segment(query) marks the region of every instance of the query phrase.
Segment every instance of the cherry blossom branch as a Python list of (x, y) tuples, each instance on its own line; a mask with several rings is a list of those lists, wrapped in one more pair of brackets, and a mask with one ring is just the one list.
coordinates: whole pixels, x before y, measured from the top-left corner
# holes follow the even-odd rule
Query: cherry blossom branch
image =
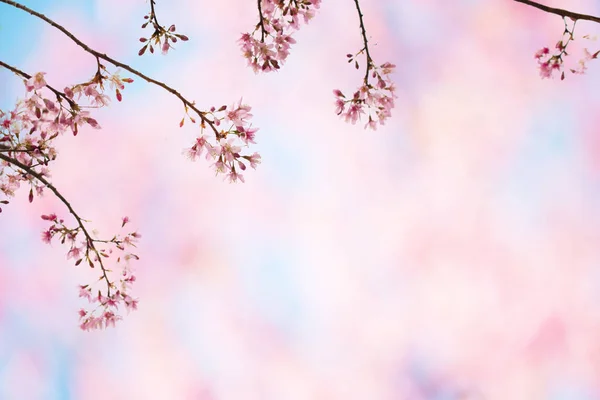
[(191, 108), (200, 118), (204, 123), (210, 126), (218, 140), (222, 137), (213, 122), (205, 116), (205, 112), (199, 110), (195, 105), (195, 103), (188, 100), (177, 91), (164, 83), (154, 79), (133, 68), (110, 57), (106, 53), (101, 53), (91, 48), (76, 37), (72, 33), (62, 26), (44, 15), (21, 4), (11, 0), (0, 0), (0, 3), (5, 3), (28, 13), (44, 21), (60, 31), (68, 37), (85, 51), (93, 55), (98, 59), (102, 59), (139, 77), (146, 81), (162, 88), (182, 101), (186, 109)]
[(369, 52), (368, 41), (364, 24), (363, 17), (359, 3), (359, 0), (354, 0), (357, 11), (359, 16), (361, 32), (363, 40), (364, 46), (363, 50), (365, 51), (367, 60), (367, 64), (365, 76), (364, 81), (365, 79), (365, 84), (368, 84), (369, 74), (373, 62)]
[[(359, 55), (364, 54), (366, 59), (366, 69), (362, 85), (350, 96), (346, 97), (342, 91), (338, 89), (333, 90), (336, 101), (336, 113), (341, 116), (348, 122), (355, 124), (364, 114), (368, 119), (364, 127), (375, 130), (378, 124), (383, 125), (391, 115), (391, 111), (394, 106), (395, 88), (390, 76), (395, 68), (394, 64), (387, 62), (378, 66), (374, 62), (371, 56), (368, 44), (368, 40), (362, 11), (358, 0), (354, 0), (359, 19), (361, 33), (364, 47), (354, 54), (347, 54), (348, 63), (353, 63), (357, 70), (361, 67), (356, 59)], [(371, 84), (368, 78), (373, 78), (377, 83)]]
[[(537, 61), (540, 75), (543, 78), (552, 78), (555, 71), (559, 73), (561, 81), (565, 79), (564, 62), (564, 57), (568, 56), (567, 50), (568, 46), (574, 39), (574, 31), (577, 21), (584, 20), (600, 23), (600, 17), (573, 12), (568, 10), (551, 7), (528, 0), (515, 0), (515, 1), (538, 9), (548, 13), (557, 15), (562, 17), (565, 26), (560, 40), (556, 43), (555, 47), (556, 51), (551, 51), (549, 47), (543, 47), (535, 52), (534, 57)], [(569, 68), (572, 74), (584, 74), (587, 69), (587, 62), (598, 58), (600, 51), (591, 52), (587, 47), (583, 49), (583, 57), (579, 60), (577, 68)], [(574, 23), (570, 29), (566, 18), (568, 18)], [(584, 34), (583, 39), (594, 40), (596, 39)]]
[(568, 17), (574, 20), (586, 20), (598, 23), (600, 23), (600, 17), (568, 11), (568, 10), (551, 7), (532, 1), (528, 0), (513, 0), (515, 1), (541, 10), (545, 12), (557, 15), (564, 17)]
[(5, 155), (0, 152), (0, 159), (13, 165), (35, 178), (53, 192), (53, 193), (67, 208), (70, 213), (75, 219), (79, 227), (85, 236), (88, 248), (91, 248), (95, 255), (102, 271), (103, 277), (107, 285), (107, 292), (109, 298), (112, 284), (107, 275), (107, 271), (102, 262), (102, 258), (94, 243), (96, 240), (92, 238), (85, 226), (82, 218), (78, 215), (69, 202), (58, 190), (58, 189), (39, 173), (28, 166), (15, 159)]
[[(114, 236), (109, 240), (94, 239), (86, 226), (87, 221), (80, 217), (66, 199), (48, 180), (50, 174), (49, 163), (56, 159), (57, 153), (53, 143), (54, 139), (69, 129), (76, 135), (79, 126), (88, 125), (99, 130), (99, 125), (74, 99), (84, 97), (99, 108), (107, 105), (108, 97), (96, 89), (106, 80), (116, 89), (117, 99), (120, 100), (119, 90), (124, 88), (123, 82), (131, 83), (131, 79), (121, 79), (117, 73), (105, 77), (102, 72), (106, 70), (98, 61), (98, 70), (90, 81), (65, 88), (63, 92), (75, 104), (71, 110), (44, 97), (44, 89), (48, 87), (42, 71), (23, 81), (27, 91), (26, 97), (18, 101), (14, 109), (8, 112), (0, 111), (0, 194), (8, 198), (0, 200), (0, 205), (9, 204), (8, 200), (23, 183), (30, 185), (29, 202), (34, 201), (34, 192), (40, 197), (47, 188), (65, 205), (76, 220), (76, 226), (70, 227), (55, 214), (41, 215), (42, 219), (50, 223), (50, 227), (42, 232), (42, 241), (49, 244), (58, 236), (62, 244), (68, 241), (70, 246), (66, 259), (74, 259), (76, 267), (85, 259), (91, 268), (100, 265), (102, 273), (98, 281), (104, 281), (107, 290), (98, 290), (98, 295), (92, 295), (92, 285), (79, 285), (79, 295), (97, 306), (91, 311), (81, 309), (79, 313), (81, 330), (100, 329), (114, 325), (121, 317), (118, 313), (118, 304), (124, 304), (128, 311), (136, 310), (138, 301), (129, 295), (129, 290), (135, 278), (129, 265), (131, 259), (139, 260), (139, 256), (125, 251), (125, 247), (134, 246), (141, 235), (136, 232)], [(117, 280), (108, 278), (113, 269), (108, 269), (105, 261), (114, 253), (119, 254), (116, 258), (116, 264), (125, 265)], [(11, 71), (18, 76), (30, 76), (12, 66)], [(126, 216), (122, 221), (121, 229), (130, 221)], [(115, 249), (103, 246), (111, 244)], [(80, 232), (84, 238), (78, 240)], [(58, 97), (59, 104), (64, 98)]]

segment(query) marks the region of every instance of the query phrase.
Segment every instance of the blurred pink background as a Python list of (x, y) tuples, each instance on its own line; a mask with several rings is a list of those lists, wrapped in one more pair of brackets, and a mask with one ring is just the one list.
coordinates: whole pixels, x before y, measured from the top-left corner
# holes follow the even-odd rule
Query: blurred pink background
[[(124, 101), (94, 113), (104, 129), (60, 138), (60, 155), (53, 168), (53, 181), (101, 234), (112, 235), (127, 214), (142, 234), (135, 292), (141, 305), (114, 329), (88, 333), (77, 328), (77, 283), (87, 283), (88, 271), (66, 260), (64, 247), (41, 243), (42, 213), (67, 211), (51, 196), (29, 203), (24, 189), (0, 217), (0, 399), (217, 399), (230, 400), (379, 399), (426, 400), (505, 399), (600, 400), (600, 95), (600, 66), (591, 61), (587, 75), (541, 81), (533, 55), (538, 48), (555, 45), (564, 29), (562, 19), (511, 1), (362, 0), (374, 60), (396, 63), (397, 104), (390, 122), (376, 133), (343, 123), (335, 114), (333, 88), (349, 92), (359, 86), (362, 75), (346, 63), (345, 54), (360, 50), (361, 42), (353, 1), (326, 0), (314, 21), (301, 29), (286, 65), (279, 73), (255, 76), (242, 59), (236, 40), (257, 22), (255, 2), (234, 0), (157, 2), (161, 23), (173, 23), (192, 39), (167, 55), (138, 57), (140, 26), (148, 5), (141, 1), (98, 0), (87, 3), (62, 0), (51, 3), (29, 1), (93, 47), (172, 85), (204, 109), (243, 100), (252, 106), (262, 166), (245, 174), (246, 184), (229, 184), (213, 176), (207, 161), (190, 162), (182, 154), (197, 132), (194, 126), (177, 127), (184, 112), (178, 100), (138, 79), (124, 91)], [(96, 62), (55, 30), (5, 5), (0, 5), (1, 59), (30, 72), (47, 71), (47, 80), (58, 87), (90, 78)], [(8, 107), (25, 92), (18, 78), (1, 72), (2, 105)], [(580, 35), (598, 33), (598, 24), (580, 22), (569, 66), (577, 63), (582, 46), (600, 50), (600, 42), (585, 42)], [(545, 2), (600, 16), (600, 6), (594, 1)]]

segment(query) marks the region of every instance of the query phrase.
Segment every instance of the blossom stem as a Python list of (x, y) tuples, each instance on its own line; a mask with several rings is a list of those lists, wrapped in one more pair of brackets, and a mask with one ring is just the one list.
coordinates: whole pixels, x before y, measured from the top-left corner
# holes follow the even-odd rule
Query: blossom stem
[(159, 22), (158, 22), (155, 10), (155, 2), (154, 0), (150, 0), (151, 13), (151, 17), (157, 28), (157, 30), (160, 26)]
[(368, 41), (365, 28), (363, 19), (363, 15), (360, 7), (359, 0), (354, 0), (359, 17), (361, 32), (363, 40), (364, 45), (364, 49), (366, 53), (367, 63), (366, 71), (364, 81), (365, 79), (365, 84), (368, 84), (369, 73), (371, 68), (372, 63), (372, 59), (369, 52)]
[(26, 6), (12, 0), (0, 0), (0, 3), (4, 3), (26, 12), (44, 21), (60, 31), (68, 37), (85, 51), (91, 54), (97, 58), (102, 59), (135, 75), (146, 81), (162, 88), (181, 100), (185, 106), (190, 108), (195, 111), (202, 121), (209, 125), (214, 132), (216, 137), (219, 138), (219, 133), (213, 122), (206, 118), (205, 113), (199, 110), (192, 102), (188, 100), (176, 90), (172, 88), (164, 83), (154, 79), (133, 68), (110, 57), (106, 54), (95, 50), (91, 48), (75, 36), (68, 30), (51, 19), (40, 13), (33, 10)]
[(60, 193), (56, 187), (40, 174), (28, 166), (15, 159), (5, 155), (0, 152), (0, 160), (3, 160), (17, 167), (35, 178), (42, 183), (53, 192), (56, 197), (66, 206), (77, 222), (86, 239), (87, 246), (90, 247), (95, 254), (102, 271), (103, 277), (108, 287), (107, 292), (109, 298), (112, 285), (107, 275), (107, 271), (103, 265), (101, 256), (94, 244), (96, 240), (92, 238), (85, 226), (81, 217), (76, 212), (66, 198)]

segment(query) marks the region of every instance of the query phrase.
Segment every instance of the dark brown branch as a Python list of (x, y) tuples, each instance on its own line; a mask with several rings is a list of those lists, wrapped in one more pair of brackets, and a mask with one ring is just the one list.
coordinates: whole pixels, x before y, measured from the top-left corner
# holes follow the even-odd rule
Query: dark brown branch
[(585, 20), (600, 23), (600, 17), (568, 11), (568, 10), (550, 7), (533, 1), (527, 0), (514, 0), (514, 1), (534, 7), (543, 11), (549, 13), (557, 15), (564, 17), (568, 17), (574, 20)]
[(28, 166), (13, 158), (6, 156), (0, 152), (0, 160), (3, 160), (17, 167), (26, 173), (32, 176), (42, 183), (53, 192), (56, 197), (64, 204), (76, 220), (86, 239), (87, 244), (95, 254), (102, 271), (103, 277), (107, 284), (108, 288), (107, 296), (110, 297), (111, 283), (107, 275), (107, 271), (104, 266), (99, 252), (94, 245), (94, 240), (88, 232), (83, 222), (83, 220), (75, 211), (71, 205), (61, 193), (47, 180), (40, 174)]
[(186, 108), (188, 107), (195, 111), (202, 121), (209, 125), (214, 132), (218, 140), (220, 135), (214, 123), (207, 118), (204, 112), (200, 111), (192, 102), (183, 97), (179, 92), (162, 82), (156, 80), (131, 67), (116, 60), (110, 57), (106, 53), (101, 53), (91, 48), (81, 41), (65, 28), (44, 15), (29, 8), (21, 4), (11, 0), (0, 0), (0, 3), (5, 3), (28, 13), (44, 21), (60, 31), (68, 37), (85, 51), (93, 55), (127, 71), (143, 79), (148, 82), (160, 87), (172, 94), (182, 101)]
[(150, 0), (151, 12), (151, 18), (154, 22), (155, 23), (155, 27), (157, 30), (160, 26), (159, 22), (158, 22), (155, 10), (155, 2), (154, 0)]
[(259, 19), (260, 17), (259, 23), (261, 30), (261, 43), (265, 42), (264, 41), (265, 36), (264, 19), (262, 11), (261, 2), (263, 0), (257, 0), (259, 15)]
[(366, 85), (368, 82), (369, 74), (372, 63), (372, 59), (369, 52), (368, 41), (365, 28), (363, 19), (363, 15), (359, 4), (359, 0), (354, 0), (359, 17), (360, 23), (361, 32), (363, 40), (364, 46), (364, 50), (366, 54), (367, 62), (365, 77), (364, 79)]
[(5, 63), (4, 62), (0, 60), (0, 66), (1, 66), (13, 72), (14, 73), (23, 77), (26, 79), (30, 79), (31, 77), (32, 76), (28, 74), (23, 71), (22, 71), (17, 68)]

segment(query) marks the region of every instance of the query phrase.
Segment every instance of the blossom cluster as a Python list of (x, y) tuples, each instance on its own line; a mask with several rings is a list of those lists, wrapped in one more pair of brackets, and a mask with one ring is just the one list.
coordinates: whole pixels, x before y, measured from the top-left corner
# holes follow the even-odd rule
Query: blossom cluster
[(147, 49), (152, 53), (154, 53), (154, 47), (160, 48), (162, 53), (166, 55), (172, 46), (171, 43), (175, 43), (179, 40), (183, 41), (187, 41), (190, 39), (185, 35), (176, 33), (176, 26), (173, 24), (167, 28), (159, 24), (154, 8), (154, 0), (151, 0), (151, 9), (149, 13), (143, 17), (146, 21), (141, 26), (143, 30), (150, 25), (154, 29), (152, 33), (149, 37), (140, 37), (139, 41), (144, 44), (137, 54), (141, 56), (145, 53)]
[[(211, 107), (210, 111), (202, 114), (202, 120), (200, 124), (201, 132), (191, 147), (186, 150), (187, 156), (192, 160), (196, 160), (205, 152), (206, 159), (215, 162), (211, 165), (217, 174), (223, 174), (230, 182), (245, 181), (241, 172), (246, 170), (247, 164), (254, 169), (261, 161), (261, 156), (257, 153), (242, 155), (242, 148), (248, 147), (250, 143), (254, 143), (255, 133), (259, 130), (250, 125), (249, 121), (252, 116), (251, 107), (245, 104), (241, 100), (236, 104), (229, 106), (224, 105), (218, 109)], [(197, 121), (188, 114), (189, 118), (193, 124)], [(206, 133), (207, 128), (212, 130), (212, 136)], [(185, 118), (180, 121), (180, 126), (184, 126)]]
[[(345, 118), (346, 122), (356, 123), (363, 114), (367, 117), (365, 128), (370, 128), (376, 130), (378, 124), (383, 125), (387, 119), (391, 116), (391, 111), (394, 106), (395, 88), (390, 76), (396, 66), (388, 62), (376, 67), (369, 58), (368, 62), (369, 66), (363, 84), (357, 89), (351, 97), (346, 97), (341, 90), (337, 89), (333, 91), (336, 98), (336, 113)], [(348, 53), (348, 58), (352, 61), (354, 56)], [(373, 84), (369, 82), (370, 78), (377, 81)]]
[(296, 42), (292, 35), (300, 26), (301, 21), (308, 23), (314, 16), (316, 11), (320, 6), (321, 0), (258, 0), (260, 18), (252, 33), (243, 33), (239, 41), (242, 53), (255, 73), (278, 70), (284, 63), (288, 56), (291, 45)]
[[(554, 73), (560, 73), (561, 80), (564, 80), (565, 74), (563, 67), (564, 62), (563, 57), (568, 56), (567, 49), (568, 45), (575, 39), (574, 34), (574, 26), (569, 28), (565, 19), (565, 29), (563, 33), (563, 37), (556, 43), (554, 53), (548, 47), (544, 47), (535, 52), (534, 57), (537, 61), (540, 75), (543, 79), (548, 78), (552, 78)], [(577, 68), (570, 68), (571, 73), (576, 74), (584, 74), (587, 69), (587, 62), (597, 58), (600, 53), (600, 50), (592, 54), (587, 48), (583, 48), (583, 57), (579, 60)], [(583, 39), (595, 40), (595, 38), (584, 34)]]
[(544, 47), (536, 52), (534, 56), (538, 63), (539, 70), (541, 78), (551, 78), (554, 71), (557, 71), (561, 73), (561, 79), (564, 79), (564, 71), (562, 71), (562, 64), (563, 62), (562, 57), (555, 55), (550, 55), (550, 51), (548, 47)]
[[(100, 329), (114, 325), (116, 321), (123, 319), (118, 313), (118, 305), (123, 305), (128, 312), (137, 309), (138, 300), (129, 296), (131, 285), (135, 282), (136, 278), (129, 263), (130, 260), (139, 260), (138, 256), (128, 251), (129, 248), (134, 247), (141, 235), (135, 231), (122, 235), (115, 235), (109, 240), (101, 240), (92, 238), (80, 220), (78, 218), (78, 224), (69, 228), (62, 219), (55, 214), (42, 215), (42, 219), (50, 223), (49, 228), (42, 232), (42, 240), (49, 245), (55, 237), (63, 244), (68, 245), (67, 259), (73, 259), (76, 267), (84, 262), (91, 268), (100, 267), (98, 282), (102, 284), (96, 292), (92, 284), (79, 285), (79, 296), (85, 299), (94, 307), (90, 310), (80, 309), (80, 328), (84, 330)], [(116, 267), (120, 267), (117, 278), (110, 279), (114, 271), (105, 266), (106, 262), (112, 258)], [(130, 220), (126, 216), (122, 221), (122, 229)]]

